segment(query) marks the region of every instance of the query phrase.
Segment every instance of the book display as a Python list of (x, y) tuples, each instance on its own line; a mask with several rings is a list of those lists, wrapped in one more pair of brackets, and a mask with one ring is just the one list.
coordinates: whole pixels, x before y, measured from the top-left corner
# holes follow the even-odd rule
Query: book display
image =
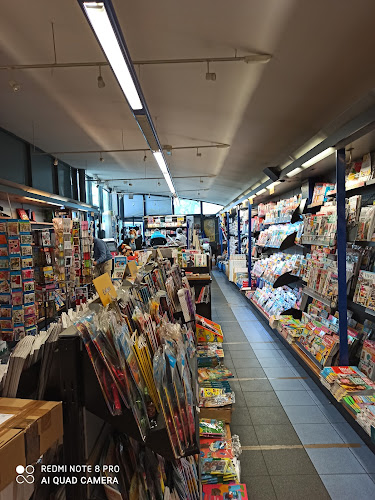
[(145, 231), (145, 237), (146, 243), (149, 247), (151, 235), (156, 231), (157, 231), (166, 236), (168, 241), (173, 240), (177, 235), (176, 228), (182, 228), (184, 234), (187, 238), (187, 223), (186, 216), (168, 215), (164, 216), (150, 216), (144, 217)]
[(32, 253), (32, 243), (31, 226), (29, 221), (13, 219), (0, 219), (0, 270), (1, 276), (0, 287), (0, 329), (2, 341), (18, 341), (26, 335), (36, 335), (36, 316), (34, 271)]

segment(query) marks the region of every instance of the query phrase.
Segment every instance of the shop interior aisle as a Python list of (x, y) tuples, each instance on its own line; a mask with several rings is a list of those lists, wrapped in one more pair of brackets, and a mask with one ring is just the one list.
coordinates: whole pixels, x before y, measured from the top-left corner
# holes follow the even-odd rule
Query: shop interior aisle
[(232, 417), (231, 429), (233, 434), (238, 434), (243, 448), (240, 458), (242, 474), (241, 481), (247, 484), (249, 498), (266, 500), (271, 499), (353, 499), (375, 498), (375, 456), (364, 443), (299, 364), (276, 337), (267, 330), (254, 313), (248, 301), (220, 272), (215, 270), (213, 274), (212, 293), (212, 310), (213, 320), (221, 324), (224, 332), (225, 364), (234, 371), (235, 381), (231, 382), (236, 394), (236, 402)]

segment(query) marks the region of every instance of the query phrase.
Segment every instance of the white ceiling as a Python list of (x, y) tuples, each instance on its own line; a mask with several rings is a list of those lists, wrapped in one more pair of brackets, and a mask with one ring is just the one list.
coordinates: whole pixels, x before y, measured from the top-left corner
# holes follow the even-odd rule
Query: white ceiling
[[(209, 175), (214, 177), (198, 179), (176, 179), (175, 184), (180, 196), (226, 204), (263, 177), (262, 168), (284, 162), (292, 153), (320, 131), (332, 131), (333, 120), (360, 98), (373, 90), (375, 79), (375, 67), (372, 63), (375, 34), (373, 27), (375, 4), (373, 0), (310, 1), (292, 0), (211, 0), (186, 2), (141, 0), (113, 0), (133, 60), (233, 56), (236, 48), (239, 56), (254, 51), (273, 54), (269, 64), (222, 63), (212, 64), (209, 70), (217, 73), (217, 82), (205, 81), (206, 64), (150, 66), (140, 68), (140, 81), (161, 142), (175, 146), (194, 146), (224, 143), (232, 145), (229, 149), (203, 149), (199, 158), (194, 150), (175, 151), (168, 159), (172, 176)], [(50, 152), (65, 151), (121, 149), (124, 135), (124, 149), (147, 147), (110, 70), (107, 66), (102, 72), (106, 85), (104, 89), (97, 89), (98, 70), (94, 68), (14, 71), (0, 71), (0, 126)], [(57, 62), (104, 61), (104, 57), (80, 9), (76, 0), (18, 0), (4, 4), (0, 21), (0, 65), (44, 63), (53, 62), (51, 20), (55, 24)], [(99, 154), (61, 155), (64, 160), (104, 179), (119, 178), (131, 179), (163, 176), (149, 152), (144, 163), (143, 152), (131, 153), (103, 154), (105, 161), (100, 163)], [(131, 188), (117, 181), (111, 184), (127, 191), (167, 194), (168, 190), (163, 180), (134, 181)], [(22, 91), (14, 94), (9, 85), (9, 79), (22, 83)]]

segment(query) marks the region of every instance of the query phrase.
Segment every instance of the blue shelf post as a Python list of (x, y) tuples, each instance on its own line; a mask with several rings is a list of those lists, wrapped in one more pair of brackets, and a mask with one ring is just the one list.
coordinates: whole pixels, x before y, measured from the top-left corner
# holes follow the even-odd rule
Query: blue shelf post
[(230, 241), (229, 232), (229, 212), (226, 212), (226, 217), (227, 235), (227, 256), (229, 261), (230, 254), (230, 250), (229, 239)]
[(251, 223), (251, 218), (252, 206), (249, 200), (248, 209), (248, 285), (250, 288), (251, 284), (251, 272), (252, 264), (251, 260), (252, 248), (251, 244), (252, 240)]
[(186, 233), (187, 231), (187, 249), (191, 248), (190, 247), (190, 230), (189, 232), (190, 227), (188, 226), (190, 226), (189, 221), (190, 220), (186, 219), (186, 224), (187, 228)]
[(347, 291), (346, 268), (346, 228), (345, 205), (345, 172), (346, 170), (345, 147), (336, 151), (336, 170), (337, 226), (337, 245), (338, 267), (338, 301), (339, 323), (340, 355), (340, 366), (346, 366), (349, 364), (347, 327)]
[(240, 217), (240, 206), (238, 206), (237, 209), (237, 222), (238, 240), (238, 254), (241, 254), (241, 235), (240, 226), (241, 222)]

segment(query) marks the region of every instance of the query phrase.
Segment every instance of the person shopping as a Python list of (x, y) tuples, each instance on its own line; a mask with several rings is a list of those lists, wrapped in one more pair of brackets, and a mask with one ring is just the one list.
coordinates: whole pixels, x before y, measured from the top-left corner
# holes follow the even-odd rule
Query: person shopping
[(103, 274), (107, 273), (111, 278), (112, 266), (112, 256), (106, 244), (103, 240), (96, 238), (93, 239), (94, 251), (94, 262), (95, 270), (94, 268), (95, 276), (97, 277)]

